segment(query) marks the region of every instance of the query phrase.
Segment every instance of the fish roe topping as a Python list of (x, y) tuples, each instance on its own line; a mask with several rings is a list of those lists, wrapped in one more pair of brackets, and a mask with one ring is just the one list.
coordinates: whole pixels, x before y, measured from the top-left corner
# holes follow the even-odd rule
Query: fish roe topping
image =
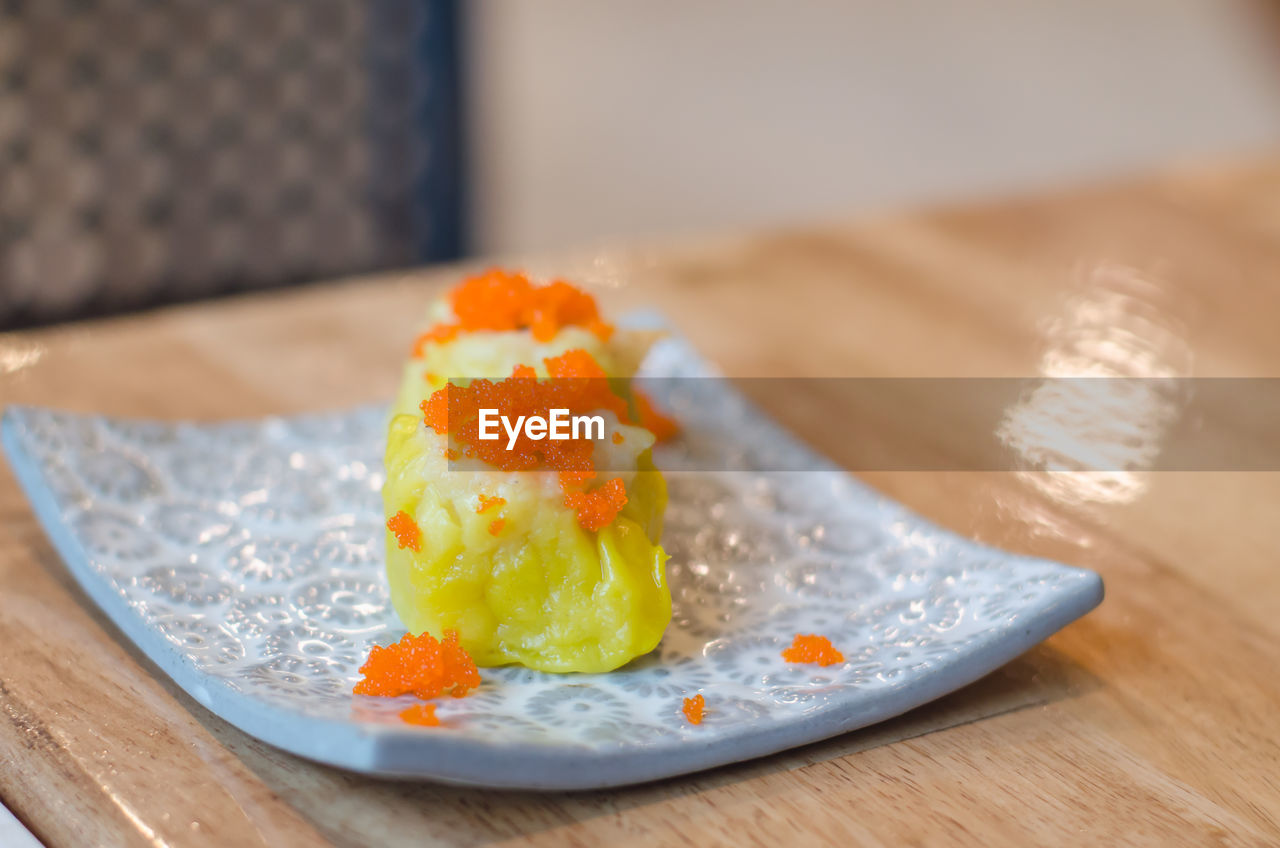
[(623, 434), (619, 431), (615, 431), (612, 435), (611, 439), (614, 444), (621, 444), (624, 442), (624, 438)]
[(418, 336), (413, 345), (412, 354), (413, 358), (421, 358), (425, 353), (426, 346), (433, 343), (438, 344), (444, 344), (454, 339), (459, 334), (459, 328), (455, 325), (442, 324), (437, 325), (426, 332)]
[(482, 514), (491, 508), (496, 507), (500, 507), (506, 504), (506, 499), (499, 496), (489, 496), (482, 493), (478, 495), (479, 504), (474, 511), (478, 514)]
[(354, 694), (390, 697), (411, 693), (423, 699), (434, 698), (445, 692), (461, 698), (481, 683), (476, 665), (465, 649), (460, 646), (456, 630), (446, 630), (443, 639), (439, 641), (426, 632), (418, 636), (405, 634), (399, 642), (386, 646), (374, 646), (365, 662), (358, 670), (365, 677), (354, 686)]
[(812, 634), (808, 635), (796, 634), (792, 646), (782, 651), (782, 656), (786, 661), (794, 663), (815, 664), (825, 667), (830, 665), (844, 662), (844, 657), (842, 653), (835, 649), (826, 637)]
[(398, 714), (400, 719), (407, 724), (422, 726), (440, 726), (440, 721), (436, 714), (436, 706), (431, 703), (422, 703), (411, 706)]
[(506, 520), (502, 518), (498, 518), (491, 522), (488, 529), (490, 534), (496, 536), (500, 534), (506, 523)]
[(450, 384), (436, 391), (420, 405), (426, 426), (440, 434), (450, 433), (463, 444), (464, 455), (478, 458), (501, 470), (530, 470), (543, 466), (565, 471), (590, 471), (592, 444), (588, 439), (534, 440), (522, 432), (513, 448), (508, 450), (505, 440), (480, 440), (478, 415), (480, 409), (499, 409), (509, 418), (534, 415), (547, 418), (553, 408), (567, 408), (572, 415), (609, 410), (622, 420), (628, 420), (629, 413), (626, 402), (614, 392), (604, 371), (588, 352), (575, 348), (559, 356), (543, 359), (551, 380), (539, 381), (532, 366), (517, 365), (509, 378), (498, 381), (477, 378), (465, 386)]
[(665, 442), (674, 437), (679, 431), (679, 426), (675, 420), (656, 409), (649, 398), (636, 388), (632, 392), (640, 425), (651, 432), (657, 442)]
[(409, 514), (402, 510), (398, 512), (387, 521), (387, 527), (395, 536), (400, 549), (409, 548), (416, 553), (421, 551), (421, 531), (417, 523)]
[(547, 469), (559, 471), (559, 482), (565, 493), (565, 505), (576, 512), (580, 526), (595, 532), (612, 522), (627, 501), (624, 484), (617, 477), (590, 491), (585, 486), (597, 476), (594, 464), (594, 444), (590, 439), (534, 440), (521, 430), (510, 449), (504, 440), (480, 439), (479, 414), (480, 409), (500, 409), (506, 417), (531, 416), (550, 417), (551, 409), (567, 409), (571, 415), (610, 410), (621, 420), (628, 420), (628, 404), (614, 392), (602, 368), (587, 351), (576, 349), (543, 360), (551, 379), (539, 381), (531, 366), (517, 366), (510, 377), (500, 381), (477, 379), (465, 386), (449, 385), (437, 391), (421, 404), (425, 425), (440, 435), (449, 434), (462, 446), (462, 453), (504, 471)]
[(702, 723), (705, 706), (705, 700), (703, 694), (699, 693), (693, 697), (683, 699), (683, 704), (682, 711), (688, 722), (692, 725), (699, 725)]
[(524, 273), (493, 269), (464, 281), (449, 295), (456, 322), (437, 325), (418, 337), (414, 344), (413, 355), (421, 358), (428, 344), (449, 342), (461, 332), (530, 330), (536, 342), (549, 342), (563, 327), (578, 326), (588, 329), (606, 343), (612, 335), (614, 328), (602, 320), (594, 297), (565, 281), (557, 280), (545, 285), (534, 284)]
[(578, 522), (583, 528), (595, 532), (611, 523), (627, 502), (624, 484), (620, 478), (613, 478), (597, 488), (589, 491), (570, 491), (566, 493), (564, 502), (567, 507), (576, 511)]

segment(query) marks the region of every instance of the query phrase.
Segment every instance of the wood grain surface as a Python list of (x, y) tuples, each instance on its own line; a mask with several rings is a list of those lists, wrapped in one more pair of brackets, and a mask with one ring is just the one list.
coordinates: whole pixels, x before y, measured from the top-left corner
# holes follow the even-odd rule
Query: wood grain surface
[[(810, 842), (881, 845), (1280, 844), (1280, 473), (1223, 472), (1046, 475), (984, 472), (861, 472), (866, 481), (948, 527), (995, 545), (1097, 569), (1106, 579), (1108, 598), (1098, 610), (1003, 669), (954, 695), (882, 725), (773, 757), (631, 789), (552, 795), (467, 790), (372, 780), (321, 767), (264, 746), (206, 712), (135, 651), (74, 586), (5, 468), (0, 478), (0, 798), (49, 846), (120, 845), (789, 845)], [(656, 306), (726, 372), (740, 376), (1023, 376), (1105, 372), (1131, 376), (1280, 376), (1280, 158), (1065, 194), (754, 235), (596, 251), (518, 263), (592, 284), (610, 309)], [(337, 407), (390, 396), (415, 321), (430, 296), (461, 273), (455, 268), (354, 280), (37, 332), (0, 335), (0, 400), (125, 415), (219, 418)], [(821, 396), (799, 407), (771, 409), (816, 447), (855, 467), (871, 444), (923, 449), (943, 435), (911, 416), (834, 424)], [(1209, 423), (1224, 438), (1276, 437), (1277, 423), (1224, 415)]]

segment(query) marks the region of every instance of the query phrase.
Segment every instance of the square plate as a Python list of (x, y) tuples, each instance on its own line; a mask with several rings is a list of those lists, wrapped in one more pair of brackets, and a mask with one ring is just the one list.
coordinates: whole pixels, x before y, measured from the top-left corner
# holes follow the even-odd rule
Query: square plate
[[(400, 636), (382, 572), (383, 524), (380, 495), (386, 410), (376, 407), (294, 417), (205, 424), (122, 420), (11, 406), (3, 416), (3, 447), (41, 522), (75, 578), (127, 636), (197, 701), (247, 733), (297, 755), (362, 773), (474, 785), (545, 790), (595, 788), (648, 781), (768, 754), (888, 719), (981, 678), (1099, 604), (1103, 582), (1092, 572), (991, 549), (937, 528), (826, 462), (755, 410), (724, 381), (710, 381), (695, 403), (659, 396), (680, 418), (684, 434), (657, 459), (668, 475), (671, 497), (665, 538), (675, 617), (658, 649), (617, 671), (599, 675), (551, 675), (514, 667), (482, 670), (484, 685), (469, 698), (437, 700), (441, 728), (410, 727), (396, 717), (411, 701), (350, 695), (368, 647)], [(656, 378), (713, 376), (712, 369), (681, 340), (666, 339), (650, 354), (643, 373)], [(797, 631), (827, 634), (847, 661), (827, 668), (788, 665), (778, 655)], [(753, 472), (751, 457), (780, 452), (803, 459), (813, 471)], [(697, 691), (707, 698), (704, 724), (692, 727), (680, 716), (681, 699)], [(741, 470), (680, 472), (680, 467)]]

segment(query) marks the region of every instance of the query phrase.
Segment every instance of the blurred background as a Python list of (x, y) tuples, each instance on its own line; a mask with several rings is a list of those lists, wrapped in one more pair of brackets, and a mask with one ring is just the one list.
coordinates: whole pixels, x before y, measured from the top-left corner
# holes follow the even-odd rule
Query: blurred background
[(1280, 6), (1263, 0), (1000, 0), (775, 3), (758, 0), (463, 2), (447, 0), (0, 0), (0, 327), (19, 327), (259, 288), (477, 255), (505, 255), (697, 232), (766, 227), (884, 208), (1070, 184), (1149, 169), (1174, 160), (1255, 151), (1280, 141)]

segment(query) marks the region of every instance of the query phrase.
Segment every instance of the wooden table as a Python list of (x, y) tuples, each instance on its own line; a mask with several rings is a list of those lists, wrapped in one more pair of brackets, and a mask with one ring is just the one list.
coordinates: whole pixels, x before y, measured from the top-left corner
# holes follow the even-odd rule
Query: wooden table
[[(944, 700), (877, 727), (765, 759), (635, 789), (541, 796), (380, 782), (313, 765), (260, 744), (208, 713), (136, 653), (79, 592), (44, 538), (6, 468), (0, 478), (0, 798), (48, 845), (574, 844), (794, 844), (801, 833), (843, 844), (1280, 844), (1280, 476), (1274, 473), (1131, 473), (1109, 481), (1000, 473), (864, 473), (863, 479), (940, 523), (993, 544), (1098, 569), (1109, 593), (1101, 608), (1000, 671)], [(596, 284), (609, 308), (656, 305), (731, 375), (1022, 376), (1107, 365), (1132, 374), (1280, 377), (1280, 158), (1049, 197), (676, 245), (594, 252), (520, 264)], [(212, 418), (335, 407), (390, 396), (415, 318), (429, 297), (460, 272), (450, 269), (372, 278), (0, 338), (0, 399), (130, 415)], [(919, 420), (852, 434), (814, 414), (790, 421), (816, 447), (853, 462), (861, 439), (928, 439)], [(1236, 421), (1214, 423), (1231, 439)]]

